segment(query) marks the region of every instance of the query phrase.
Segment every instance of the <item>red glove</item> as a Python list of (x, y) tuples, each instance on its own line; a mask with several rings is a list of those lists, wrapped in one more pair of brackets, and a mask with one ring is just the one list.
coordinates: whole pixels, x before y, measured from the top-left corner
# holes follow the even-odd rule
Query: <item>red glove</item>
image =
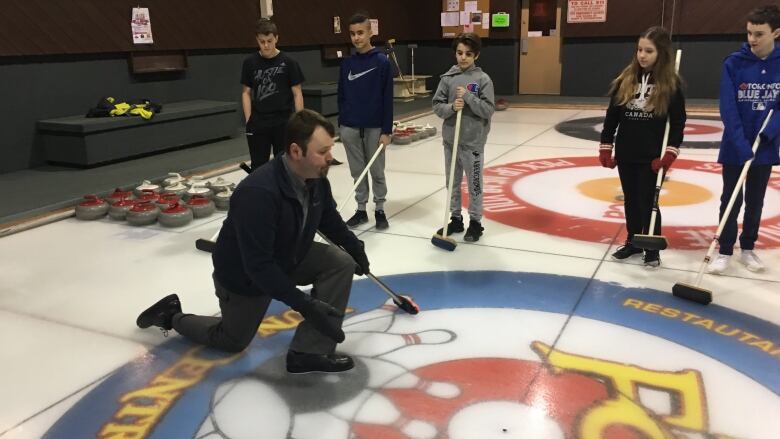
[(678, 148), (668, 145), (662, 158), (658, 159), (654, 159), (651, 163), (651, 167), (653, 172), (657, 173), (662, 166), (666, 173), (676, 159), (679, 152)]
[(609, 169), (615, 168), (616, 164), (615, 160), (612, 157), (612, 144), (601, 144), (599, 148), (599, 160), (602, 166), (606, 168), (611, 168)]

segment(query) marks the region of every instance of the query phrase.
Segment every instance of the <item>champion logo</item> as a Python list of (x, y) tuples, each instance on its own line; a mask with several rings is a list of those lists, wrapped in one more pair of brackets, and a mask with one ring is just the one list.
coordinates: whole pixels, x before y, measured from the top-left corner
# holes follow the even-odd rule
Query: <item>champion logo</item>
[(479, 85), (476, 83), (469, 83), (466, 88), (471, 92), (474, 93), (478, 93), (479, 91)]
[(348, 81), (352, 81), (376, 69), (376, 67), (375, 67), (368, 70), (355, 74), (354, 75), (351, 71), (351, 69), (348, 74)]

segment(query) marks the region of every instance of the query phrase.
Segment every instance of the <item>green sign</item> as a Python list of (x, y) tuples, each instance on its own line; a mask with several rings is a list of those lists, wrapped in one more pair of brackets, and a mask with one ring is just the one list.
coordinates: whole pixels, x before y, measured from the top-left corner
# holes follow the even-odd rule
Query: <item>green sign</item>
[(499, 13), (492, 14), (492, 27), (496, 28), (499, 27), (509, 27), (510, 15), (506, 13), (502, 12), (497, 12)]

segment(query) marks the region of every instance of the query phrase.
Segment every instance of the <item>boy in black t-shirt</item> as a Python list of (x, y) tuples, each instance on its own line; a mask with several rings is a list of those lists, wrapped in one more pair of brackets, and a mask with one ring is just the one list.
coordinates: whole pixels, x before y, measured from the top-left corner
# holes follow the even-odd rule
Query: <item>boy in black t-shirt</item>
[(259, 19), (255, 31), (259, 51), (246, 58), (243, 63), (241, 81), (243, 88), (241, 99), (246, 125), (246, 134), (253, 170), (268, 162), (272, 147), (275, 157), (284, 150), (284, 134), (286, 124), (291, 114), (303, 108), (303, 97), (301, 87), (304, 77), (297, 62), (276, 48), (278, 40), (278, 31), (276, 25), (268, 19)]

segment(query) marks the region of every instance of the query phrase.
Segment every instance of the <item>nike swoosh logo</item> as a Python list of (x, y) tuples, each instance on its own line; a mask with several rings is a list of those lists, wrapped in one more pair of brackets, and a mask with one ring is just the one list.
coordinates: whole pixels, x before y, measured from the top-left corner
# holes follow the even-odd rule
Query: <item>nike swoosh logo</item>
[(350, 71), (348, 74), (348, 80), (352, 81), (376, 69), (376, 67), (373, 68), (357, 74), (353, 74), (350, 69)]

